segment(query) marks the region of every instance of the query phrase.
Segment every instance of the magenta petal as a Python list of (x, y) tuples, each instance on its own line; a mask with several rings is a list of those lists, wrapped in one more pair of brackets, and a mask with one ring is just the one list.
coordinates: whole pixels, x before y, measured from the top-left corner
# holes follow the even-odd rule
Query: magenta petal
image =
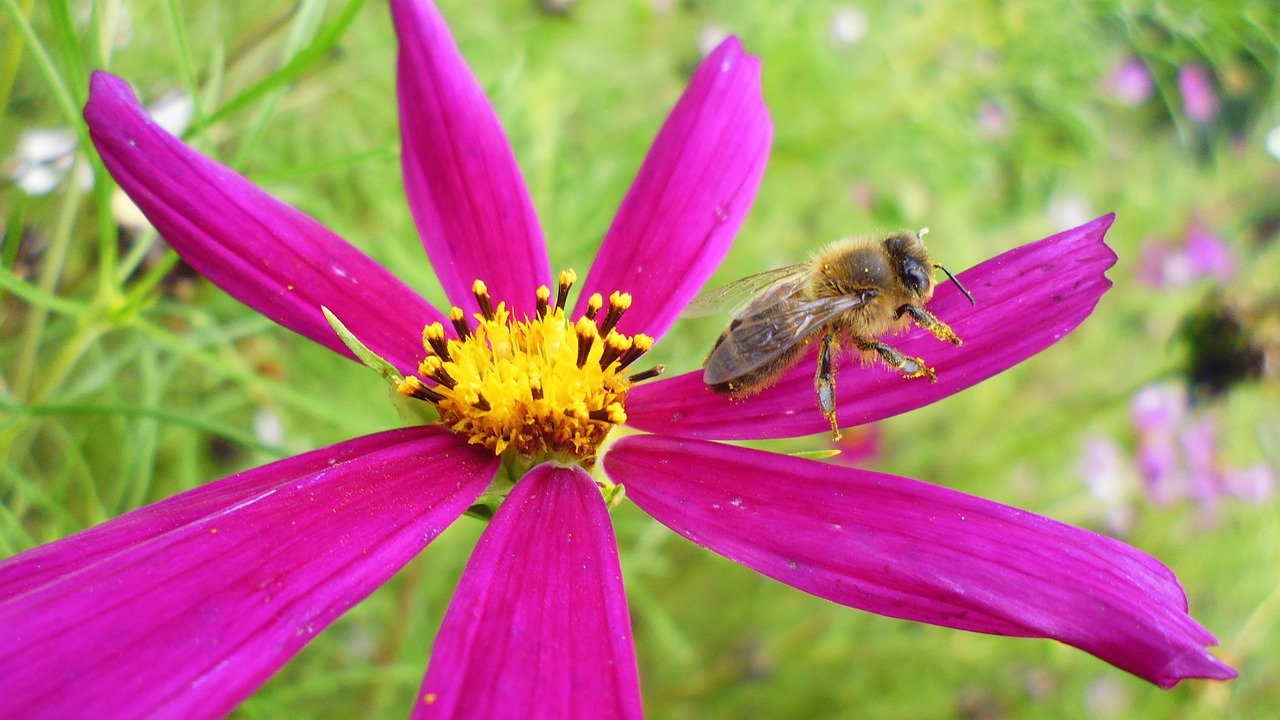
[(327, 625), (385, 581), (472, 504), (496, 474), (497, 458), (438, 428), (417, 427), (371, 435), (232, 476), (125, 515), (84, 532), (0, 562), (0, 717), (221, 717), (237, 705)]
[(640, 718), (642, 710), (633, 640), (616, 545), (607, 509), (594, 482), (580, 467), (538, 466), (517, 483), (478, 542), (445, 616), (414, 713), (414, 718)]
[[(1103, 274), (1117, 259), (1103, 239), (1115, 216), (1111, 214), (1040, 241), (1014, 249), (960, 274), (960, 278), (977, 300), (975, 308), (949, 283), (942, 283), (928, 309), (952, 327), (965, 342), (960, 348), (941, 342), (919, 328), (887, 341), (906, 355), (922, 357), (937, 370), (938, 382), (907, 378), (881, 365), (863, 366), (847, 352), (839, 364), (837, 379), (838, 417), (843, 428), (864, 424), (925, 406), (985, 380), (1050, 347), (1079, 325), (1090, 314), (1111, 283)], [(628, 424), (650, 432), (711, 439), (756, 439), (792, 437), (825, 431), (830, 426), (818, 408), (813, 386), (816, 348), (811, 348), (776, 384), (744, 400), (711, 392), (702, 381), (702, 370), (636, 387), (629, 393), (627, 408)]]
[(421, 330), (427, 323), (445, 318), (381, 266), (305, 214), (273, 198), (235, 172), (203, 156), (164, 131), (148, 117), (125, 82), (109, 74), (96, 71), (91, 80), (90, 97), (84, 113), (94, 143), (109, 171), (171, 246), (197, 270), (233, 296), (283, 326), (348, 357), (352, 356), (321, 313), (321, 305), (328, 307), (367, 346), (405, 372), (413, 372), (422, 353)]
[(391, 7), (400, 43), (397, 74), (402, 140), (402, 167), (408, 200), (426, 251), (450, 301), (472, 314), (479, 308), (471, 290), (475, 279), (484, 280), (492, 297), (525, 314), (534, 312), (536, 287), (551, 284), (548, 258), (539, 222), (513, 153), (490, 102), (468, 68), (437, 9), (427, 0), (394, 0)]
[(1186, 678), (1229, 679), (1237, 674), (1202, 647), (1217, 641), (1188, 615), (1185, 596), (1174, 575), (1158, 561), (1118, 541), (1013, 508), (918, 481), (705, 441), (655, 436), (633, 436), (619, 440), (603, 460), (610, 477), (625, 484), (627, 497), (662, 523), (696, 543), (777, 580), (832, 601), (884, 615), (979, 632), (1055, 639), (1083, 650), (1164, 688)]
[(606, 298), (615, 290), (632, 294), (634, 303), (618, 326), (625, 333), (643, 332), (659, 339), (724, 258), (752, 202), (762, 178), (772, 138), (772, 125), (761, 95), (759, 59), (745, 54), (738, 39), (730, 37), (703, 61), (659, 133), (637, 177), (623, 201), (584, 284), (577, 312), (583, 312), (586, 298), (597, 292)]

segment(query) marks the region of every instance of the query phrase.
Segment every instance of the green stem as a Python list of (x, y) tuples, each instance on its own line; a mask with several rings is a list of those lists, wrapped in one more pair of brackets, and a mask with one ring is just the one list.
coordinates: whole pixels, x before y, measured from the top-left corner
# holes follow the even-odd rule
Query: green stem
[[(75, 180), (69, 179), (65, 184), (66, 189), (48, 251), (44, 259), (36, 287), (38, 291), (47, 296), (56, 295), (56, 287), (62, 275), (72, 237), (72, 231), (78, 212), (82, 192)], [(29, 394), (36, 368), (37, 356), (50, 310), (48, 306), (36, 304), (29, 307), (13, 376), (13, 391), (17, 397), (30, 399)], [(74, 178), (83, 160), (78, 160), (72, 167), (69, 178)]]

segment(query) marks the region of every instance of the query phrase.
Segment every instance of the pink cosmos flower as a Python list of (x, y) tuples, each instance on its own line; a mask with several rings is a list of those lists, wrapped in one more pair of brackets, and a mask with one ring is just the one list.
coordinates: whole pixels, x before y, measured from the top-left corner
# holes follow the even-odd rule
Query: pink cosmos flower
[[(392, 0), (399, 41), (399, 88), (406, 192), (426, 251), (450, 299), (480, 321), (443, 314), (340, 237), (154, 126), (121, 79), (96, 73), (84, 117), (109, 171), (184, 258), (223, 289), (287, 328), (351, 357), (322, 314), (322, 305), (406, 379), (399, 386), (434, 403), (450, 425), (409, 427), (362, 437), (225, 478), (0, 563), (0, 716), (217, 717), (230, 711), (327, 625), (391, 576), (485, 493), (504, 464), (516, 480), (477, 544), (441, 627), (413, 713), (415, 717), (639, 717), (642, 713), (635, 653), (615, 541), (600, 484), (625, 486), (625, 496), (683, 536), (771, 577), (838, 603), (890, 616), (986, 633), (1047, 638), (1073, 645), (1165, 688), (1185, 678), (1230, 678), (1235, 672), (1203, 649), (1215, 639), (1192, 619), (1175, 576), (1156, 560), (1120, 542), (1022, 511), (915, 480), (805, 460), (717, 442), (826, 432), (812, 389), (812, 354), (768, 391), (737, 403), (706, 390), (699, 371), (634, 386), (614, 370), (648, 347), (641, 333), (660, 338), (726, 253), (761, 180), (772, 132), (760, 94), (759, 64), (731, 37), (705, 59), (660, 132), (586, 277), (573, 322), (547, 299), (552, 279), (537, 218), (496, 115), (468, 70), (436, 9), (424, 0)], [(988, 260), (961, 276), (980, 301), (975, 308), (945, 285), (930, 307), (967, 341), (953, 351), (916, 331), (901, 338), (900, 350), (937, 357), (938, 383), (918, 382), (847, 360), (840, 369), (839, 406), (844, 425), (861, 424), (916, 408), (973, 385), (1043, 350), (1080, 324), (1110, 284), (1102, 274), (1116, 259), (1103, 242), (1109, 216)], [(580, 348), (573, 382), (595, 382), (587, 403), (551, 383), (573, 369), (545, 364), (534, 378), (524, 344), (538, 333)], [(477, 348), (523, 383), (467, 384), (458, 379)], [(611, 426), (623, 422), (643, 431), (600, 446)], [(492, 425), (502, 411), (532, 420), (520, 425)], [(603, 319), (594, 316), (612, 290), (622, 290)], [(587, 473), (599, 450), (607, 480)], [(561, 347), (539, 344), (548, 364)]]

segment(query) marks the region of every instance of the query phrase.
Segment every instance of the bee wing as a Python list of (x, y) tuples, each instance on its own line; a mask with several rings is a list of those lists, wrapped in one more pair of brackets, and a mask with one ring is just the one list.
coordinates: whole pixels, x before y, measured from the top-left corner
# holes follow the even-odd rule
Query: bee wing
[(801, 286), (794, 284), (784, 284), (768, 291), (751, 303), (729, 326), (709, 356), (704, 371), (704, 382), (713, 385), (729, 382), (742, 377), (776, 360), (798, 344), (806, 341), (824, 326), (850, 310), (862, 306), (876, 294), (871, 290), (849, 296), (808, 300), (801, 295)]
[(796, 264), (758, 273), (700, 293), (679, 313), (679, 318), (694, 318), (726, 313), (732, 313), (742, 308), (769, 288), (780, 283), (794, 281), (806, 272), (807, 264)]

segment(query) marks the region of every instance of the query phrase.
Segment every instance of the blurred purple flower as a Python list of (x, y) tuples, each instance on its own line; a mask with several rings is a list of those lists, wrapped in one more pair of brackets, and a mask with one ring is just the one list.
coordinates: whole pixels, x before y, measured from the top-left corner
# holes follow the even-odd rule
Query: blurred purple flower
[(1227, 493), (1248, 502), (1262, 502), (1270, 498), (1275, 484), (1274, 474), (1267, 465), (1256, 465), (1242, 470), (1224, 469), (1219, 449), (1219, 425), (1211, 412), (1193, 413), (1188, 406), (1186, 389), (1174, 382), (1148, 385), (1136, 394), (1131, 404), (1131, 417), (1138, 436), (1137, 462), (1148, 496), (1154, 503), (1165, 504), (1189, 498), (1211, 516), (1221, 496)]
[(1181, 66), (1178, 73), (1178, 85), (1183, 99), (1184, 113), (1191, 119), (1200, 123), (1207, 123), (1212, 120), (1218, 109), (1219, 101), (1210, 70), (1202, 64), (1189, 63)]
[(1211, 232), (1199, 218), (1193, 218), (1180, 245), (1160, 240), (1148, 242), (1143, 248), (1139, 276), (1144, 283), (1152, 287), (1164, 289), (1178, 289), (1207, 278), (1222, 282), (1228, 281), (1235, 275), (1235, 263), (1228, 246), (1224, 240)]
[[(752, 569), (828, 600), (888, 616), (985, 633), (1057, 639), (1166, 688), (1186, 678), (1231, 678), (1236, 673), (1203, 648), (1216, 640), (1188, 615), (1185, 595), (1171, 570), (1128, 545), (1026, 512), (908, 478), (830, 465), (714, 441), (825, 433), (828, 421), (813, 407), (812, 352), (769, 391), (739, 401), (708, 391), (699, 371), (623, 389), (611, 414), (548, 397), (532, 380), (517, 388), (520, 408), (560, 401), (554, 427), (602, 431), (578, 452), (523, 454), (519, 444), (548, 425), (503, 426), (501, 457), (471, 433), (500, 409), (452, 378), (422, 394), (463, 398), (471, 413), (456, 425), (403, 428), (362, 437), (225, 478), (0, 562), (0, 715), (207, 718), (230, 712), (328, 624), (384, 582), (481, 497), (504, 464), (515, 483), (481, 536), (443, 621), (414, 711), (415, 717), (639, 717), (642, 711), (629, 615), (606, 500), (588, 470), (608, 427), (621, 421), (648, 433), (621, 437), (603, 454), (603, 471), (635, 504), (683, 536)], [(463, 311), (451, 320), (354, 246), (153, 125), (122, 80), (97, 72), (85, 113), (93, 140), (112, 174), (174, 248), (205, 276), (268, 318), (350, 358), (320, 309), (327, 308), (403, 375), (424, 372), (423, 328), (465, 326)], [(405, 188), (426, 251), (451, 302), (486, 322), (510, 310), (526, 324), (547, 316), (545, 289), (552, 281), (539, 222), (497, 118), (434, 7), (424, 0), (392, 0), (400, 43), (398, 80)], [(726, 253), (760, 182), (773, 130), (760, 95), (760, 65), (731, 37), (704, 60), (657, 137), (584, 282), (570, 329), (592, 353), (593, 296), (624, 288), (633, 299), (616, 331), (660, 338)], [(937, 383), (912, 382), (851, 357), (842, 362), (839, 404), (846, 425), (862, 424), (920, 407), (989, 378), (1057, 342), (1087, 317), (1110, 284), (1103, 274), (1116, 258), (1103, 241), (1112, 215), (996, 257), (960, 275), (982, 300), (974, 308), (950, 285), (942, 285), (930, 307), (965, 337), (965, 346), (948, 352)], [(895, 344), (907, 355), (937, 350), (934, 338), (915, 330)], [(452, 352), (484, 344), (468, 326), (466, 336), (438, 340)], [(591, 362), (576, 369), (605, 376), (617, 365)]]
[(1112, 70), (1108, 82), (1108, 89), (1111, 95), (1118, 100), (1127, 104), (1136, 105), (1142, 104), (1151, 98), (1154, 92), (1154, 80), (1146, 65), (1139, 57), (1129, 57), (1115, 66)]
[(1185, 239), (1185, 253), (1191, 266), (1198, 275), (1222, 282), (1228, 282), (1235, 274), (1235, 264), (1228, 246), (1221, 238), (1213, 234), (1199, 218), (1193, 218)]
[(1257, 504), (1269, 501), (1274, 497), (1276, 485), (1276, 478), (1273, 469), (1265, 463), (1258, 463), (1241, 469), (1226, 470), (1223, 474), (1223, 488), (1230, 494), (1246, 502)]
[(1131, 414), (1139, 439), (1137, 463), (1146, 485), (1147, 495), (1156, 503), (1165, 504), (1185, 496), (1186, 480), (1178, 455), (1177, 430), (1183, 423), (1187, 413), (1186, 395), (1180, 388), (1171, 384), (1149, 385), (1139, 391), (1131, 403)]

